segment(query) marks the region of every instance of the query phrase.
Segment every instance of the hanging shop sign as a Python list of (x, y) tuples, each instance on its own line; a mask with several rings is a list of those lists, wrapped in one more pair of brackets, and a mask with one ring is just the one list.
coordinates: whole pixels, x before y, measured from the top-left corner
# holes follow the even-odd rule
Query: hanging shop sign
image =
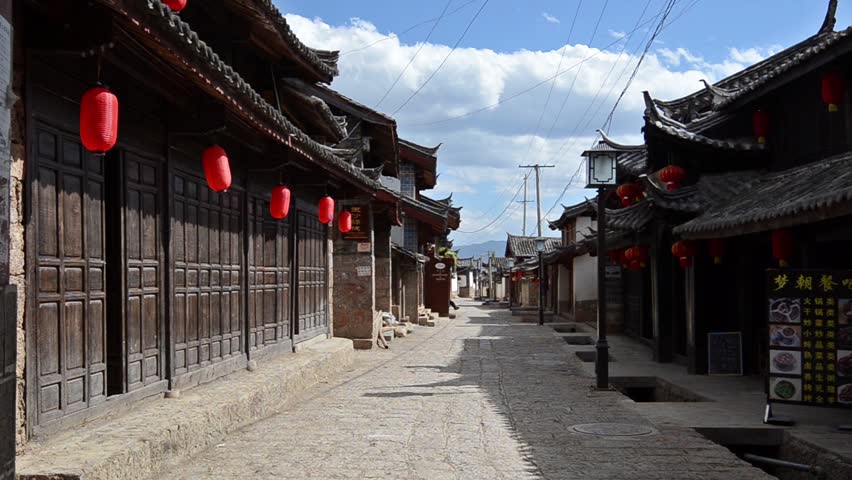
[(361, 242), (369, 241), (370, 237), (369, 232), (370, 225), (366, 213), (366, 208), (362, 206), (347, 206), (347, 209), (350, 215), (350, 228), (348, 232), (342, 232), (341, 235), (344, 240), (347, 240)]
[(767, 305), (769, 356), (768, 396), (771, 401), (827, 406), (852, 406), (852, 271), (812, 270), (767, 270)]

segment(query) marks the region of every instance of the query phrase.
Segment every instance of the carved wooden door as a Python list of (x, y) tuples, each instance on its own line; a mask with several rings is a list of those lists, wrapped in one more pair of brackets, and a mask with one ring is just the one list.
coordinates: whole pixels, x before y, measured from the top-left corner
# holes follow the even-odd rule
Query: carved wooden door
[(223, 193), (216, 193), (209, 189), (204, 179), (187, 173), (176, 172), (173, 178), (173, 199), (172, 242), (174, 261), (174, 302), (172, 307), (174, 331), (174, 367), (176, 376), (240, 355), (244, 350), (242, 343), (242, 323), (241, 280), (243, 261), (241, 236), (242, 224), (240, 193), (233, 190)]
[(124, 391), (132, 391), (160, 380), (164, 377), (163, 346), (163, 311), (161, 230), (162, 188), (161, 164), (125, 151), (123, 176), (124, 182), (124, 210), (119, 227), (123, 230), (123, 258), (125, 275), (123, 300), (124, 336)]
[(35, 128), (35, 142), (30, 151), (33, 156), (34, 180), (33, 196), (35, 233), (35, 282), (27, 290), (35, 294), (33, 330), (35, 350), (36, 382), (33, 395), (36, 404), (31, 407), (37, 425), (41, 425), (106, 400), (107, 394), (105, 334), (105, 252), (104, 165), (103, 158), (90, 155), (81, 147), (78, 135), (69, 135), (38, 124)]
[(298, 299), (297, 303), (298, 321), (296, 332), (296, 341), (300, 342), (328, 332), (327, 285), (327, 259), (326, 255), (328, 227), (320, 223), (315, 210), (300, 208), (296, 214), (297, 236), (296, 260), (298, 267)]
[(250, 240), (249, 263), (249, 349), (254, 350), (282, 342), (290, 343), (290, 320), (291, 316), (290, 275), (289, 229), (290, 217), (280, 220), (273, 219), (269, 212), (269, 201), (260, 197), (250, 196), (248, 208)]

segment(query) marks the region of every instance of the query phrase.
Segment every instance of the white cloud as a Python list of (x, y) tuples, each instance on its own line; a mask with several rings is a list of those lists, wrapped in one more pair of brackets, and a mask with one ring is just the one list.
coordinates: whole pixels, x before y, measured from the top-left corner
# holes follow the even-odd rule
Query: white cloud
[(608, 33), (612, 38), (617, 39), (621, 39), (626, 37), (626, 32), (611, 30), (613, 29), (608, 29)]
[[(400, 136), (425, 145), (444, 144), (439, 153), (439, 187), (425, 194), (441, 198), (454, 191), (455, 205), (463, 205), (461, 230), (470, 231), (489, 223), (501, 211), (518, 188), (523, 174), (516, 166), (531, 163), (555, 163), (558, 167), (544, 170), (542, 185), (543, 213), (553, 205), (580, 163), (580, 152), (589, 147), (638, 58), (577, 44), (564, 46), (559, 45), (548, 51), (519, 50), (505, 53), (481, 48), (458, 48), (431, 82), (397, 116)], [(391, 32), (380, 32), (370, 23), (356, 18), (343, 25), (330, 25), (321, 20), (288, 15), (287, 20), (301, 40), (311, 47), (343, 51), (339, 64), (341, 72), (331, 87), (369, 106), (375, 106), (420, 45), (400, 43), (400, 38), (391, 38), (362, 50), (345, 53), (385, 38)], [(701, 88), (700, 79), (715, 81), (740, 68), (757, 55), (770, 53), (771, 49), (730, 49), (729, 58), (713, 63), (682, 47), (650, 51), (615, 115), (610, 134), (623, 143), (641, 143), (643, 103), (641, 92), (648, 89), (655, 98), (674, 99)], [(450, 50), (446, 45), (426, 44), (379, 109), (386, 112), (393, 112), (430, 75)], [(520, 233), (520, 204), (513, 204), (502, 218), (480, 235), (456, 235), (459, 244), (504, 237), (506, 230)], [(501, 101), (540, 82), (542, 86), (480, 113), (457, 120), (428, 124), (479, 109)], [(561, 203), (570, 204), (594, 194), (583, 190), (582, 177), (567, 192)], [(563, 74), (556, 78), (551, 99), (536, 131), (552, 78), (561, 60)], [(587, 58), (557, 123), (553, 122), (579, 69), (571, 67)], [(530, 182), (530, 198), (534, 198), (534, 183)], [(562, 212), (557, 205), (550, 218)], [(530, 216), (535, 213), (535, 204), (530, 204)], [(595, 95), (599, 100), (589, 108)]]
[(549, 23), (555, 24), (559, 24), (560, 23), (560, 19), (546, 12), (542, 12), (542, 17)]

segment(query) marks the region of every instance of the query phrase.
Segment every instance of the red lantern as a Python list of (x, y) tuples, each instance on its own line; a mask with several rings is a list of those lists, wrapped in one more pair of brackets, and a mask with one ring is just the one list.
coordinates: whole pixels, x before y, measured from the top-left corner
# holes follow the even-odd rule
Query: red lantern
[(660, 170), (659, 177), (666, 185), (667, 190), (674, 191), (680, 188), (680, 184), (686, 179), (687, 173), (682, 167), (675, 165), (670, 165)]
[(771, 235), (772, 251), (772, 256), (779, 262), (779, 267), (784, 268), (788, 266), (793, 253), (793, 241), (792, 232), (788, 229), (773, 230)]
[(692, 264), (692, 257), (694, 256), (695, 252), (694, 244), (690, 241), (686, 240), (675, 242), (672, 247), (672, 254), (680, 259), (680, 266), (683, 268), (689, 268)]
[(769, 117), (767, 113), (761, 110), (755, 110), (753, 117), (753, 122), (754, 134), (758, 137), (758, 141), (760, 144), (764, 144), (769, 133)]
[(609, 253), (611, 265), (618, 265), (621, 257), (621, 252), (620, 248), (615, 250), (611, 250)]
[(324, 196), (319, 200), (318, 215), (319, 221), (323, 224), (328, 224), (332, 222), (334, 218), (334, 209), (335, 211), (334, 200), (328, 196)]
[(230, 188), (232, 181), (231, 172), (227, 155), (223, 148), (217, 145), (214, 145), (207, 148), (203, 153), (203, 166), (208, 185), (211, 189), (217, 192), (222, 192), (226, 191)]
[(621, 264), (623, 268), (628, 268), (630, 261), (627, 257), (627, 249), (621, 249), (620, 252), (620, 257), (619, 259)]
[(107, 89), (101, 86), (91, 88), (85, 92), (81, 100), (80, 115), (80, 134), (82, 143), (87, 150), (96, 154), (103, 154), (114, 146), (117, 140), (119, 109), (117, 97)]
[(710, 239), (709, 246), (710, 254), (713, 258), (715, 264), (722, 264), (722, 259), (725, 255), (727, 245), (725, 239)]
[(188, 0), (163, 0), (163, 3), (167, 5), (173, 12), (178, 13), (183, 10), (186, 6)]
[(538, 276), (534, 276), (536, 277), (533, 277), (532, 282), (536, 284), (540, 283), (540, 280)]
[(352, 225), (352, 216), (349, 211), (343, 210), (340, 214), (338, 218), (338, 226), (341, 233), (347, 233), (351, 231)]
[(838, 112), (838, 105), (842, 102), (844, 93), (843, 84), (843, 77), (840, 71), (835, 70), (823, 73), (822, 80), (822, 99), (828, 106), (828, 112)]
[(621, 199), (622, 205), (626, 207), (632, 205), (635, 201), (639, 201), (642, 192), (640, 186), (634, 183), (621, 184), (616, 190), (617, 195)]
[(645, 267), (648, 257), (648, 246), (635, 246), (628, 248), (625, 252), (625, 256), (629, 263), (629, 268), (632, 270), (638, 270)]
[(291, 193), (288, 187), (281, 185), (280, 184), (273, 189), (270, 202), (270, 213), (273, 218), (280, 219), (286, 218), (289, 212)]

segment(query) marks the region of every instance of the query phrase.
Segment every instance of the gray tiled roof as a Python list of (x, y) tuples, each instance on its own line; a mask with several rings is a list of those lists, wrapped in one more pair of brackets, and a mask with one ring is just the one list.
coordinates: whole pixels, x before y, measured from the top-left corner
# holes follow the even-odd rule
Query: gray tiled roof
[[(244, 108), (263, 117), (263, 121), (271, 124), (280, 130), (269, 133), (279, 139), (288, 137), (295, 141), (296, 147), (308, 153), (307, 158), (314, 161), (324, 167), (336, 170), (373, 189), (380, 189), (380, 184), (362, 173), (359, 169), (337, 155), (335, 149), (320, 144), (298, 128), (277, 109), (270, 104), (248, 83), (192, 30), (189, 24), (185, 22), (168, 7), (159, 0), (148, 0), (141, 9), (147, 13), (153, 26), (166, 37), (157, 38), (160, 43), (166, 38), (175, 45), (181, 47), (181, 54), (202, 66), (219, 85), (229, 89), (229, 94), (234, 95), (236, 100)], [(138, 27), (140, 34), (151, 36), (156, 34), (152, 31), (147, 31), (148, 25)]]
[(749, 184), (747, 189), (723, 202), (712, 206), (700, 216), (675, 228), (674, 232), (688, 238), (709, 238), (745, 234), (798, 225), (852, 214), (852, 151), (829, 159), (800, 166), (780, 172), (770, 173), (757, 178)]
[(411, 141), (400, 138), (399, 141), (400, 144), (417, 151), (428, 156), (437, 157), (437, 153), (442, 144), (438, 144), (437, 146), (433, 147), (426, 147), (415, 143)]
[[(533, 257), (538, 255), (536, 248), (536, 237), (515, 236), (507, 233), (506, 257)], [(556, 249), (561, 243), (561, 238), (545, 237), (540, 237), (545, 239), (545, 253), (548, 253)]]
[(617, 230), (638, 231), (642, 230), (653, 218), (654, 214), (653, 208), (650, 201), (644, 200), (633, 205), (623, 208), (615, 210), (611, 210), (607, 209), (606, 218), (606, 227)]
[[(800, 42), (711, 85), (705, 83), (705, 88), (679, 99), (669, 101), (655, 100), (654, 103), (663, 110), (665, 114), (689, 125), (690, 130), (699, 131), (715, 121), (715, 117), (721, 114), (711, 110), (720, 110), (757, 92), (797, 67), (818, 58), (849, 38), (852, 34), (852, 27), (839, 31), (833, 31), (837, 0), (830, 0), (824, 22), (816, 34)], [(845, 48), (852, 49), (852, 42), (847, 42)]]
[(264, 15), (274, 26), (281, 36), (283, 40), (305, 60), (309, 64), (320, 72), (326, 77), (326, 81), (330, 82), (332, 78), (339, 74), (337, 63), (339, 56), (339, 52), (322, 50), (311, 48), (307, 46), (298, 38), (272, 0), (234, 0), (238, 3), (245, 4), (252, 3), (258, 6)]
[(552, 221), (548, 221), (549, 227), (553, 230), (561, 229), (568, 221), (585, 215), (595, 215), (596, 209), (595, 200), (584, 199), (585, 200), (575, 205), (569, 206), (563, 206), (563, 214), (556, 220)]
[(753, 181), (762, 174), (757, 171), (736, 171), (717, 174), (704, 174), (700, 176), (696, 184), (682, 187), (674, 191), (668, 191), (652, 177), (647, 177), (645, 181), (647, 198), (654, 206), (668, 210), (692, 213), (699, 213), (714, 205), (720, 204), (737, 195), (745, 193)]
[(620, 153), (617, 162), (618, 175), (627, 175), (638, 176), (647, 172), (648, 166), (648, 158), (647, 147), (645, 144), (633, 145), (622, 144), (615, 141), (611, 138), (603, 130), (598, 130), (603, 142)]

